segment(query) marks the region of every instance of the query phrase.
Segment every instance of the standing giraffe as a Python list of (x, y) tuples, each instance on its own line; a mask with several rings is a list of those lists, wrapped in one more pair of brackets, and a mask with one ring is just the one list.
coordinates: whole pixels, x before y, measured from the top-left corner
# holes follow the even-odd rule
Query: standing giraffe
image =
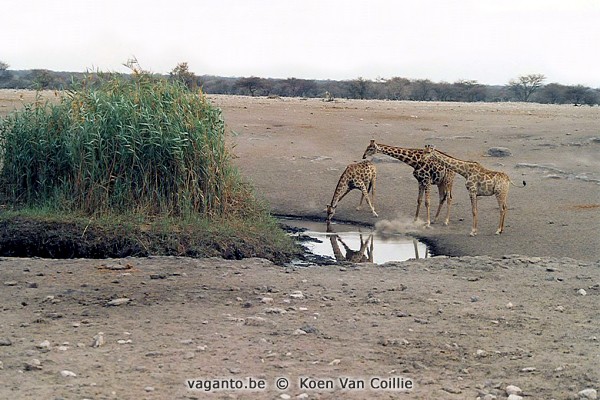
[(477, 225), (478, 221), (477, 200), (477, 196), (496, 196), (500, 209), (500, 214), (499, 227), (495, 233), (500, 235), (503, 231), (505, 218), (507, 210), (507, 196), (511, 184), (518, 187), (523, 187), (527, 184), (523, 180), (523, 186), (519, 186), (514, 184), (506, 173), (487, 169), (477, 162), (465, 161), (455, 158), (444, 153), (434, 149), (434, 146), (428, 145), (425, 148), (425, 159), (430, 159), (435, 160), (447, 168), (465, 177), (466, 181), (466, 187), (469, 193), (472, 207), (473, 222), (470, 236), (477, 236)]
[(452, 189), (455, 173), (433, 160), (424, 160), (424, 149), (413, 149), (397, 147), (376, 143), (375, 140), (371, 140), (363, 155), (363, 159), (377, 153), (381, 153), (397, 159), (409, 165), (414, 169), (413, 174), (419, 185), (419, 190), (417, 202), (417, 208), (414, 220), (418, 219), (423, 196), (425, 193), (425, 205), (427, 214), (426, 227), (430, 227), (430, 188), (431, 184), (437, 185), (439, 194), (439, 205), (433, 221), (435, 222), (440, 214), (443, 203), (447, 200), (447, 211), (444, 225), (449, 225), (450, 211), (452, 196)]
[(341, 199), (353, 189), (357, 189), (361, 190), (362, 194), (357, 210), (361, 209), (363, 199), (365, 199), (370, 207), (373, 215), (378, 217), (368, 193), (372, 192), (373, 203), (375, 196), (376, 168), (374, 164), (370, 161), (366, 160), (361, 162), (348, 165), (340, 177), (331, 201), (326, 210), (327, 214), (327, 222), (329, 223), (334, 215), (337, 205)]

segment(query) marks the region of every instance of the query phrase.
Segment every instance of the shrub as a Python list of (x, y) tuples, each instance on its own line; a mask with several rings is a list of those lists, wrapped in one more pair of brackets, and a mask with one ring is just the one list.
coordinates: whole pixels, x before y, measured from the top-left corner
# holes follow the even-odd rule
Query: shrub
[(131, 77), (114, 74), (91, 75), (63, 94), (58, 104), (38, 101), (0, 120), (0, 192), (6, 203), (31, 207), (40, 206), (81, 211), (89, 215), (111, 211), (171, 215), (198, 213), (209, 216), (227, 213), (242, 214), (253, 210), (256, 206), (250, 188), (242, 182), (231, 162), (225, 141), (224, 124), (221, 111), (210, 104), (201, 92), (193, 92), (178, 81), (171, 82), (144, 72), (135, 71)]

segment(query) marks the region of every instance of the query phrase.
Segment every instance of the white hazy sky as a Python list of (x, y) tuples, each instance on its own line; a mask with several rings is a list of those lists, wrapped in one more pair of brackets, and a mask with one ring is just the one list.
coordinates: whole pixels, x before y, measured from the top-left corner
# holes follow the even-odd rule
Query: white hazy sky
[(7, 62), (12, 70), (41, 68), (59, 71), (126, 71), (122, 64), (135, 55), (143, 69), (166, 74), (180, 62), (188, 62), (190, 70), (198, 75), (243, 76), (344, 80), (360, 77), (368, 79), (399, 77), (452, 82), (461, 79), (475, 80), (485, 84), (505, 84), (512, 78), (533, 73), (542, 73), (552, 82), (600, 87), (600, 0), (215, 0), (209, 1), (161, 0), (2, 0), (0, 7), (0, 61)]

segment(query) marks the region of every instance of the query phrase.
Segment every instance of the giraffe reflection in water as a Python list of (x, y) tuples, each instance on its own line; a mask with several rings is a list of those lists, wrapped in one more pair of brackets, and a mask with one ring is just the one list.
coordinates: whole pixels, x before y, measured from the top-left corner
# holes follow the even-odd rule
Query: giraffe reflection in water
[[(327, 224), (327, 231), (334, 255), (336, 261), (340, 262), (363, 263), (374, 263), (374, 235), (372, 232), (364, 236), (362, 232), (357, 233), (359, 236), (360, 246), (358, 250), (354, 250), (349, 247), (336, 232), (332, 229), (331, 224)], [(414, 259), (420, 259), (419, 248), (419, 243), (416, 239), (412, 239), (414, 250)], [(428, 253), (425, 249), (424, 254), (424, 258), (428, 258)], [(343, 247), (343, 252), (340, 245)]]

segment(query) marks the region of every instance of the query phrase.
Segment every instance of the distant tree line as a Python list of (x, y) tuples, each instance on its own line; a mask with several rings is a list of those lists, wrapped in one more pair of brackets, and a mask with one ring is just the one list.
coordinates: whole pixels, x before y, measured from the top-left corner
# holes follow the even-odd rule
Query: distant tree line
[[(544, 84), (546, 77), (541, 74), (524, 75), (512, 80), (505, 85), (485, 85), (473, 80), (460, 80), (452, 83), (446, 82), (436, 82), (426, 79), (410, 79), (399, 77), (371, 80), (360, 77), (352, 80), (312, 80), (295, 78), (275, 79), (256, 77), (224, 77), (205, 75), (198, 76), (189, 70), (187, 63), (181, 62), (168, 75), (170, 79), (180, 80), (192, 89), (200, 89), (205, 93), (256, 96), (313, 97), (331, 100), (336, 98), (397, 100), (473, 102), (491, 102), (520, 101), (553, 104), (600, 105), (600, 88), (592, 88), (581, 85), (564, 85), (557, 83)], [(66, 89), (90, 73), (58, 72), (42, 69), (19, 71), (8, 70), (8, 64), (0, 61), (0, 88), (41, 89)]]

